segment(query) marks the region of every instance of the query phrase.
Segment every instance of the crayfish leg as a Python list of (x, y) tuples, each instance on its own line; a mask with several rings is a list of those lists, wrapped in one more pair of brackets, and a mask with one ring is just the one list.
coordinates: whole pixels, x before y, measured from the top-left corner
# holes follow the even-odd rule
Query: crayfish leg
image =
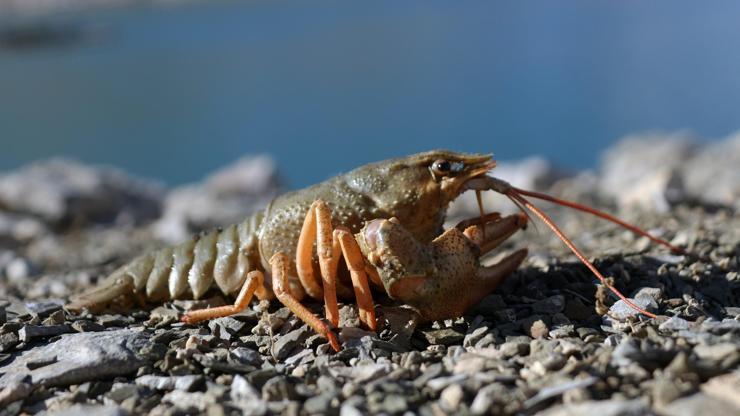
[[(377, 327), (373, 300), (368, 281), (368, 276), (365, 270), (365, 262), (358, 244), (354, 237), (348, 229), (343, 228), (339, 228), (334, 231), (333, 236), (334, 244), (340, 246), (344, 258), (349, 270), (359, 310), (359, 317), (362, 322), (366, 324), (369, 329), (376, 331)], [(336, 273), (336, 267), (333, 272)]]
[[(315, 200), (306, 215), (300, 236), (296, 256), (296, 270), (302, 286), (311, 297), (324, 299), (326, 319), (335, 327), (339, 327), (339, 311), (337, 299), (338, 288), (342, 290), (341, 294), (347, 294), (345, 289), (338, 280), (338, 264), (343, 255), (351, 277), (354, 293), (358, 304), (360, 320), (373, 330), (377, 327), (375, 317), (373, 301), (371, 296), (363, 258), (358, 245), (350, 231), (342, 227), (332, 228), (332, 213), (327, 203), (321, 200)], [(315, 241), (321, 281), (315, 276), (313, 265), (313, 245)]]
[(256, 270), (248, 273), (247, 277), (233, 305), (214, 307), (191, 311), (187, 312), (181, 317), (181, 321), (189, 324), (193, 324), (202, 321), (236, 314), (246, 309), (253, 296), (258, 289), (264, 290), (264, 277), (261, 271)]
[(291, 292), (288, 278), (289, 264), (290, 260), (284, 253), (278, 252), (271, 258), (270, 263), (272, 266), (272, 277), (273, 289), (279, 301), (289, 309), (300, 319), (307, 324), (319, 334), (328, 339), (330, 344), (335, 351), (340, 351), (340, 345), (336, 336), (328, 325), (304, 306), (300, 302)]

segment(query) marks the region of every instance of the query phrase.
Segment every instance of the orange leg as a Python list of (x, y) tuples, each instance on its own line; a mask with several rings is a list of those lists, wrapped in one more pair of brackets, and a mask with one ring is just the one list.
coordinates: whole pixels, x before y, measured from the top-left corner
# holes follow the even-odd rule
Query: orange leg
[(313, 247), (316, 236), (316, 219), (315, 210), (316, 202), (309, 209), (306, 215), (299, 237), (296, 253), (296, 267), (298, 276), (301, 284), (312, 298), (319, 299), (323, 296), (323, 289), (314, 275), (313, 260)]
[(283, 253), (276, 253), (270, 261), (272, 268), (272, 275), (273, 289), (279, 301), (287, 307), (300, 319), (305, 322), (319, 334), (328, 339), (330, 344), (334, 350), (338, 352), (340, 348), (338, 340), (327, 324), (301, 304), (290, 292), (290, 287), (288, 282), (289, 258)]
[(181, 321), (191, 324), (210, 319), (232, 315), (243, 311), (248, 305), (255, 292), (260, 288), (260, 292), (265, 292), (263, 272), (257, 271), (249, 272), (240, 292), (233, 305), (228, 305), (219, 307), (215, 307), (186, 312), (181, 319)]
[[(296, 257), (296, 267), (299, 279), (309, 295), (315, 298), (319, 298), (323, 295), (327, 320), (332, 323), (335, 327), (339, 325), (339, 316), (337, 298), (337, 288), (336, 271), (341, 250), (340, 246), (332, 237), (331, 210), (325, 202), (317, 199), (311, 206), (306, 216), (299, 240)], [(321, 286), (314, 275), (313, 264), (313, 244), (316, 240), (316, 245), (322, 281)]]
[[(317, 200), (311, 206), (306, 216), (299, 240), (296, 258), (296, 267), (301, 283), (313, 297), (319, 297), (323, 291), (326, 315), (326, 319), (335, 327), (339, 326), (339, 315), (337, 299), (337, 267), (340, 259), (343, 255), (350, 271), (356, 298), (358, 302), (360, 318), (370, 329), (376, 330), (376, 323), (374, 309), (363, 258), (351, 232), (345, 228), (338, 228), (332, 232), (331, 210), (325, 202)], [(316, 244), (322, 281), (320, 287), (314, 275), (313, 264), (313, 243), (315, 239)]]
[[(309, 295), (315, 298), (321, 298), (322, 292), (325, 304), (326, 318), (336, 327), (339, 323), (339, 317), (337, 299), (336, 269), (338, 262), (339, 247), (333, 243), (332, 236), (331, 211), (325, 202), (317, 199), (311, 206), (306, 216), (299, 240), (296, 257), (296, 267), (299, 279)], [(316, 241), (317, 251), (322, 281), (320, 286), (314, 274), (313, 265), (313, 241)]]
[[(356, 299), (359, 309), (359, 314), (360, 320), (366, 324), (374, 332), (377, 328), (374, 310), (374, 305), (368, 282), (368, 277), (365, 271), (365, 262), (357, 242), (349, 230), (344, 228), (339, 228), (334, 231), (334, 241), (339, 243), (344, 258), (350, 272)], [(336, 273), (336, 267), (333, 272)]]
[(312, 204), (315, 212), (317, 225), (317, 251), (323, 284), (326, 317), (335, 327), (339, 327), (339, 316), (337, 300), (337, 283), (336, 274), (338, 262), (338, 247), (333, 241), (332, 235), (331, 212), (328, 206), (325, 202), (318, 200)]

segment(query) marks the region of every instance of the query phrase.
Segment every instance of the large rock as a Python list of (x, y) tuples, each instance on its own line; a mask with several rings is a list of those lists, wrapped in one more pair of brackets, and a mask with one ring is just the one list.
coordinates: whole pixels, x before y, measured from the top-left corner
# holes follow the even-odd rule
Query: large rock
[(0, 176), (0, 207), (10, 211), (33, 215), (51, 224), (90, 222), (109, 222), (119, 219), (125, 219), (141, 222), (153, 219), (159, 216), (162, 187), (154, 183), (137, 179), (111, 167), (93, 167), (69, 160), (59, 159), (52, 159), (31, 164), (11, 173)]
[(736, 132), (725, 140), (717, 143), (707, 145), (693, 158), (683, 165), (682, 176), (687, 192), (692, 196), (705, 202), (730, 206), (734, 206), (735, 209), (740, 209), (740, 132)]
[(55, 342), (26, 351), (2, 369), (0, 380), (0, 391), (7, 388), (13, 388), (21, 383), (28, 384), (33, 387), (78, 384), (88, 381), (132, 374), (147, 361), (138, 352), (148, 344), (150, 337), (147, 333), (131, 329), (113, 331), (81, 333), (63, 335)]
[(600, 192), (612, 198), (623, 208), (634, 206), (664, 212), (668, 210), (672, 204), (685, 198), (686, 194), (682, 179), (681, 168), (697, 151), (697, 145), (691, 137), (682, 132), (670, 134), (647, 134), (628, 136), (607, 150), (602, 157), (601, 174), (598, 188)]
[(230, 165), (212, 174), (201, 183), (183, 186), (175, 189), (166, 197), (164, 215), (154, 226), (154, 232), (160, 239), (173, 243), (179, 242), (198, 231), (239, 222), (252, 213), (268, 204), (280, 192), (277, 168), (273, 160), (265, 156), (254, 157), (245, 157)]
[(701, 145), (685, 132), (665, 134), (648, 134), (628, 136), (610, 148), (604, 153), (598, 189), (601, 193), (614, 199), (622, 209), (636, 206), (662, 212), (668, 211), (673, 204), (688, 200), (740, 208), (740, 141), (740, 133), (736, 133), (723, 141)]

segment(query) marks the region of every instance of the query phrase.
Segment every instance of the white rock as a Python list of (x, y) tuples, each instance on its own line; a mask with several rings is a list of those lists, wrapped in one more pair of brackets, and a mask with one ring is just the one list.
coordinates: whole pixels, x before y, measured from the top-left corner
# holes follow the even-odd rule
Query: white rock
[(693, 196), (705, 202), (720, 204), (740, 208), (740, 130), (725, 140), (717, 143), (707, 145), (693, 158), (686, 163), (682, 170), (682, 177), (687, 191)]
[(5, 273), (7, 277), (10, 281), (20, 282), (28, 277), (30, 273), (31, 267), (28, 262), (24, 258), (16, 257), (7, 264), (6, 268)]
[(464, 392), (462, 388), (459, 384), (452, 384), (444, 389), (441, 393), (439, 399), (441, 407), (445, 410), (449, 412), (453, 412), (457, 410), (461, 401), (464, 397)]
[(692, 137), (683, 131), (669, 134), (650, 133), (625, 137), (603, 154), (599, 187), (600, 192), (614, 199), (621, 208), (638, 207), (664, 212), (668, 210), (671, 204), (686, 197), (680, 171), (685, 162), (696, 153), (697, 146)]
[(0, 205), (12, 211), (34, 215), (50, 223), (57, 223), (64, 220), (111, 221), (126, 215), (137, 222), (155, 218), (160, 212), (160, 197), (163, 193), (160, 185), (151, 182), (139, 180), (111, 167), (95, 167), (64, 159), (52, 159), (31, 164), (11, 173), (0, 176)]

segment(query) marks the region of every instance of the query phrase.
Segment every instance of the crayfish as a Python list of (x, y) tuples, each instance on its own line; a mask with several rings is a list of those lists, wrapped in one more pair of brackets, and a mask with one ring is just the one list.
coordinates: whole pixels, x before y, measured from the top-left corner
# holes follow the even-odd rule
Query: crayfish
[[(608, 288), (631, 307), (650, 317), (654, 315), (634, 305), (605, 279), (544, 212), (526, 198), (542, 199), (602, 217), (680, 253), (684, 251), (608, 214), (580, 204), (517, 188), (487, 174), (497, 165), (490, 155), (466, 154), (442, 150), (432, 151), (366, 165), (308, 188), (279, 196), (262, 211), (237, 224), (197, 236), (177, 246), (142, 255), (112, 273), (100, 287), (77, 297), (66, 307), (70, 310), (93, 309), (115, 301), (118, 297), (142, 294), (151, 302), (183, 298), (200, 298), (215, 285), (225, 295), (237, 295), (234, 304), (186, 312), (181, 319), (188, 323), (234, 314), (246, 308), (254, 296), (260, 299), (277, 299), (321, 335), (339, 352), (340, 346), (332, 328), (339, 325), (338, 298), (356, 298), (360, 319), (371, 331), (377, 328), (371, 285), (414, 310), (425, 320), (438, 320), (460, 316), (487, 295), (521, 264), (528, 251), (520, 249), (491, 267), (480, 266), (479, 258), (525, 227), (529, 220), (525, 214), (502, 216), (496, 213), (485, 214), (481, 205), (481, 216), (444, 231), (443, 224), (448, 205), (463, 192), (492, 190), (509, 197), (524, 213), (527, 209), (543, 221)], [(300, 303), (306, 296), (324, 301), (326, 320), (321, 319)], [(346, 267), (339, 267), (342, 257)]]

